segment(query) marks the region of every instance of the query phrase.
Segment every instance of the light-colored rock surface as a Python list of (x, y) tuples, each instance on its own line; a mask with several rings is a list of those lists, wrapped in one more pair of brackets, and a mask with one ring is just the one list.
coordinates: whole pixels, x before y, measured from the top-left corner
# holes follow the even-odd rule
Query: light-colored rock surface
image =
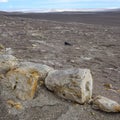
[(120, 104), (119, 104), (116, 102), (112, 100), (102, 96), (97, 96), (93, 101), (93, 108), (103, 110), (101, 111), (110, 112), (120, 112)]
[(0, 55), (0, 74), (1, 74), (5, 73), (14, 67), (18, 64), (18, 62), (17, 58), (11, 55)]
[(5, 48), (0, 42), (0, 53), (2, 53), (2, 52)]
[(59, 96), (65, 99), (80, 103), (81, 104), (82, 104), (89, 101), (90, 100), (92, 95), (93, 81), (91, 74), (89, 69), (81, 69), (73, 68), (75, 69), (62, 70), (58, 70), (52, 71), (50, 72), (45, 80), (45, 84), (48, 89), (52, 91)]
[(32, 69), (38, 71), (38, 72), (40, 75), (40, 79), (44, 81), (44, 80), (50, 71), (55, 70), (53, 68), (46, 65), (37, 63), (29, 62), (21, 62), (19, 66), (19, 68), (23, 69), (21, 68), (25, 69), (24, 68), (27, 70)]
[(12, 55), (13, 54), (13, 50), (10, 48), (5, 48), (0, 42), (0, 55)]
[(7, 100), (7, 104), (12, 108), (12, 107), (18, 110), (22, 109), (23, 107), (21, 104), (21, 103), (13, 101), (14, 100)]
[(21, 70), (19, 67), (18, 69), (10, 70), (12, 71), (8, 72), (7, 76), (8, 80), (8, 82), (14, 91), (16, 96), (20, 99), (24, 100), (31, 99), (34, 97), (35, 91), (36, 91), (39, 77), (39, 75), (37, 71), (28, 70), (30, 71), (26, 70)]
[(31, 62), (24, 62), (20, 64), (18, 68), (15, 68), (10, 71), (6, 74), (8, 81), (8, 86), (10, 86), (13, 90), (15, 93), (16, 97), (17, 97), (22, 100), (28, 100), (33, 98), (35, 94), (37, 87), (38, 83), (42, 81), (44, 82), (44, 80), (50, 70), (54, 70), (48, 66), (40, 64), (36, 64)]
[(10, 48), (5, 48), (4, 52), (2, 53), (9, 55), (11, 55), (15, 52)]

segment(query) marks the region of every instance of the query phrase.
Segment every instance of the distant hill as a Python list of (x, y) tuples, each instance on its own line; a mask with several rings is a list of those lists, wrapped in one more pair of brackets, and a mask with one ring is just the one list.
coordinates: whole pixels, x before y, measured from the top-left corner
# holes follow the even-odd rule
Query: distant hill
[(14, 17), (29, 18), (36, 19), (47, 20), (63, 22), (75, 22), (91, 24), (97, 24), (104, 25), (117, 26), (119, 25), (120, 27), (120, 9), (105, 9), (107, 10), (99, 11), (58, 11), (60, 12), (52, 10), (52, 12), (42, 12), (44, 13), (34, 12), (6, 12), (0, 11), (0, 14), (3, 15), (10, 17)]

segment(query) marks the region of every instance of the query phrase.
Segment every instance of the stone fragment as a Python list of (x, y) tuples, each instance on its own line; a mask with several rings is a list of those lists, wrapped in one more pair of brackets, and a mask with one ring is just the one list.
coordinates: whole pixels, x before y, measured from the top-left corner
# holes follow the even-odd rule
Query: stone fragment
[(36, 44), (32, 44), (32, 47), (35, 48), (38, 46)]
[(112, 100), (102, 96), (97, 96), (93, 101), (93, 108), (103, 110), (101, 111), (110, 112), (120, 112), (120, 105), (116, 102)]
[(8, 86), (10, 86), (13, 90), (15, 92), (15, 96), (22, 100), (28, 100), (33, 99), (34, 96), (37, 88), (38, 82), (39, 80), (40, 84), (42, 80), (44, 83), (44, 80), (50, 70), (54, 70), (53, 69), (46, 65), (39, 64), (30, 62), (24, 62), (20, 64), (18, 68), (15, 68), (11, 70), (6, 74), (8, 81)]
[(5, 49), (5, 48), (0, 42), (0, 52)]
[(119, 93), (120, 95), (120, 89), (116, 91)]
[(0, 74), (3, 74), (10, 70), (11, 68), (15, 67), (18, 63), (18, 62), (17, 58), (11, 55), (0, 55)]
[(80, 50), (80, 47), (77, 47), (74, 49), (79, 50)]
[(0, 80), (5, 78), (4, 74), (0, 74)]
[(104, 87), (107, 89), (112, 89), (113, 88), (112, 84), (110, 84), (106, 83), (105, 85), (104, 83)]
[(8, 55), (12, 55), (14, 52), (11, 48), (7, 48), (4, 50), (4, 54)]
[(14, 53), (12, 49), (10, 48), (5, 48), (0, 42), (0, 55), (12, 55)]
[(14, 100), (8, 100), (7, 103), (10, 107), (16, 108), (18, 110), (22, 109), (23, 107), (21, 104), (21, 103), (13, 101)]
[(75, 69), (61, 70), (55, 70), (50, 72), (45, 80), (45, 84), (48, 89), (52, 91), (60, 97), (82, 104), (86, 103), (87, 102), (91, 99), (92, 93), (93, 84), (93, 80), (89, 69), (81, 69), (73, 68)]

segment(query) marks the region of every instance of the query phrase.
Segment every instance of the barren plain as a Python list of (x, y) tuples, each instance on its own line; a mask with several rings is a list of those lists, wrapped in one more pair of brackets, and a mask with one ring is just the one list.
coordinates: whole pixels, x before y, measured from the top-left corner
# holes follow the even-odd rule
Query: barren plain
[[(106, 97), (110, 98), (120, 103), (120, 12), (96, 13), (78, 13), (44, 13), (38, 14), (30, 13), (32, 14), (10, 13), (0, 13), (0, 43), (8, 48), (12, 48), (13, 52), (13, 55), (17, 57), (21, 61), (28, 61), (45, 64), (50, 66), (56, 69), (64, 69), (76, 67), (77, 68), (89, 68), (92, 72), (94, 83), (93, 93), (93, 97), (98, 95), (102, 95)], [(44, 86), (38, 88), (36, 95), (33, 100), (24, 102), (22, 103), (25, 109), (20, 111), (14, 110), (9, 109), (6, 103), (7, 98), (0, 94), (0, 120), (120, 120), (120, 113), (107, 113), (92, 109), (91, 105), (81, 105), (64, 100), (59, 98), (52, 93), (47, 90)], [(112, 89), (109, 89), (108, 85), (112, 85)], [(2, 91), (2, 87), (0, 84), (0, 92)], [(65, 42), (70, 43), (70, 45), (66, 45)], [(119, 92), (114, 92), (117, 90)]]

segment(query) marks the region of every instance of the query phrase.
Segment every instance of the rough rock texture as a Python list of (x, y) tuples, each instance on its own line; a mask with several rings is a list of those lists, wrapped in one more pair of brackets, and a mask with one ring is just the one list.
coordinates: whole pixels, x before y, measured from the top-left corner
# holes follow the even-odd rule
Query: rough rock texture
[(53, 71), (50, 72), (45, 80), (45, 84), (48, 89), (52, 91), (59, 96), (63, 98), (77, 102), (81, 104), (82, 104), (89, 101), (90, 100), (92, 95), (93, 81), (91, 74), (89, 69), (78, 69), (74, 68), (76, 69), (61, 70), (57, 70)]
[(44, 81), (45, 78), (49, 71), (53, 69), (48, 66), (40, 64), (37, 64), (29, 62), (24, 62), (20, 64), (18, 68), (15, 68), (9, 71), (6, 75), (8, 80), (7, 83), (8, 81), (8, 86), (9, 86), (14, 90), (15, 94), (19, 99), (24, 100), (32, 99), (34, 97), (36, 89), (37, 89), (38, 81)]
[(22, 107), (21, 103), (13, 101), (14, 100), (8, 100), (7, 103), (9, 106), (14, 108), (18, 110), (21, 109), (22, 109)]
[(11, 55), (0, 55), (0, 74), (6, 73), (8, 71), (17, 65), (18, 61), (17, 61), (16, 57), (15, 57)]
[(5, 100), (3, 98), (2, 99), (0, 95), (0, 120), (19, 120), (18, 116), (10, 114), (9, 113), (8, 108), (6, 106)]
[(43, 64), (30, 62), (21, 62), (19, 66), (19, 68), (23, 69), (21, 68), (25, 69), (24, 68), (27, 70), (31, 69), (37, 71), (38, 72), (40, 76), (40, 80), (43, 80), (43, 82), (50, 71), (55, 70), (53, 68)]
[(120, 104), (119, 104), (116, 102), (112, 100), (102, 96), (98, 96), (94, 99), (93, 104), (94, 106), (93, 107), (97, 109), (99, 109), (106, 112), (120, 112)]

